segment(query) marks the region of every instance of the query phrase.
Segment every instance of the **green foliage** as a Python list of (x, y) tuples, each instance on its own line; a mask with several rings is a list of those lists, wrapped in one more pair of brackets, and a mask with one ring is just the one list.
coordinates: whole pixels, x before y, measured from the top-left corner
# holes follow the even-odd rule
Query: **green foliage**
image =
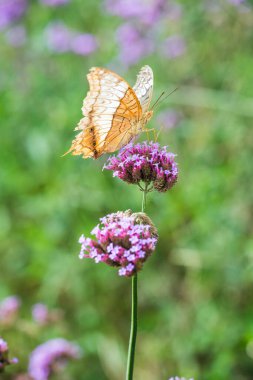
[[(176, 374), (201, 380), (250, 380), (253, 376), (253, 290), (252, 286), (253, 254), (252, 227), (252, 124), (253, 108), (252, 33), (253, 11), (243, 12), (223, 1), (218, 12), (205, 10), (203, 2), (181, 1), (183, 14), (179, 21), (167, 20), (157, 45), (168, 35), (179, 33), (186, 39), (187, 50), (184, 55), (170, 60), (154, 53), (126, 71), (114, 64), (118, 51), (115, 30), (122, 20), (105, 12), (103, 2), (74, 0), (64, 7), (48, 8), (33, 0), (24, 19), (28, 32), (28, 41), (23, 47), (15, 48), (7, 45), (2, 32), (0, 36), (0, 116), (1, 120), (0, 221), (0, 299), (15, 293), (22, 299), (22, 320), (29, 320), (31, 307), (35, 302), (43, 302), (51, 308), (61, 308), (64, 313), (64, 325), (41, 329), (38, 335), (20, 328), (2, 328), (0, 333), (9, 343), (11, 354), (20, 358), (19, 365), (8, 368), (8, 372), (26, 371), (29, 353), (40, 343), (59, 335), (79, 343), (85, 353), (83, 359), (68, 366), (69, 379), (88, 380), (119, 380), (124, 378), (130, 321), (130, 280), (118, 277), (117, 272), (101, 264), (96, 266), (93, 262), (78, 259), (78, 238), (83, 232), (87, 237), (100, 218), (107, 213), (130, 208), (139, 212), (141, 205), (141, 194), (138, 189), (112, 178), (110, 172), (102, 171), (106, 156), (96, 161), (62, 155), (69, 147), (74, 136), (73, 129), (81, 116), (80, 107), (88, 88), (85, 76), (91, 66), (111, 66), (132, 84), (141, 65), (147, 63), (153, 68), (155, 79), (154, 99), (164, 90), (180, 87), (163, 105), (183, 113), (177, 128), (162, 129), (158, 140), (177, 154), (180, 171), (178, 184), (167, 194), (152, 193), (148, 197), (147, 211), (159, 230), (158, 248), (139, 276), (139, 330), (136, 361), (135, 379), (165, 379)], [(42, 32), (47, 24), (58, 18), (77, 31), (94, 33), (99, 41), (99, 50), (87, 58), (70, 53), (60, 54), (50, 52), (46, 47)], [(157, 121), (158, 111), (150, 123), (150, 127), (161, 128)]]

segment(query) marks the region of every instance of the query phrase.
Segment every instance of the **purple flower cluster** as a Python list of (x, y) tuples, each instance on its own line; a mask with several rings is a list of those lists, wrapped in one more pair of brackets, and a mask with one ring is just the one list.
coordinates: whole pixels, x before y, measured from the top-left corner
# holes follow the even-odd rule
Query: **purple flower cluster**
[(166, 28), (168, 20), (179, 20), (183, 11), (181, 5), (173, 1), (161, 0), (105, 0), (105, 6), (107, 11), (113, 15), (118, 16), (127, 21), (119, 27), (116, 34), (119, 48), (119, 59), (124, 65), (129, 66), (137, 63), (143, 58), (156, 50), (163, 53), (168, 58), (174, 58), (178, 57), (184, 53), (186, 49), (185, 43), (183, 37), (175, 36), (169, 37), (162, 45), (162, 52), (157, 45), (157, 37), (159, 38), (161, 34), (161, 27)]
[(8, 357), (8, 351), (9, 351), (7, 342), (5, 341), (0, 337), (0, 372), (2, 372), (7, 365), (14, 364), (18, 362), (18, 359), (14, 358), (10, 360)]
[(46, 5), (54, 7), (57, 6), (63, 5), (69, 2), (69, 0), (40, 0), (41, 2), (42, 3)]
[(98, 45), (96, 39), (92, 34), (86, 33), (78, 33), (71, 30), (62, 22), (56, 21), (57, 22), (50, 23), (45, 30), (45, 36), (48, 47), (51, 50), (58, 53), (70, 52), (74, 52), (76, 54), (85, 56), (90, 54), (97, 50)]
[(107, 163), (104, 167), (105, 169), (113, 171), (113, 176), (117, 177), (130, 184), (138, 184), (141, 188), (141, 182), (143, 182), (149, 186), (149, 190), (154, 189), (160, 192), (164, 192), (168, 190), (176, 183), (178, 176), (178, 168), (174, 159), (175, 155), (171, 152), (167, 152), (167, 147), (162, 147), (162, 149), (158, 143), (148, 143), (146, 142), (134, 145), (131, 143), (121, 149), (118, 155), (110, 157)]
[(67, 359), (76, 359), (80, 357), (80, 350), (79, 346), (61, 338), (55, 338), (57, 339), (52, 339), (40, 345), (31, 353), (30, 357), (28, 373), (32, 378), (34, 380), (48, 380), (51, 374), (63, 368), (61, 367), (65, 365)]
[(12, 23), (16, 21), (22, 17), (25, 12), (27, 8), (27, 0), (0, 0), (0, 30), (5, 28), (7, 27)]
[(152, 40), (147, 33), (143, 33), (140, 27), (134, 25), (130, 23), (124, 23), (117, 29), (116, 34), (120, 49), (119, 56), (120, 61), (124, 63), (124, 65), (129, 66), (138, 63), (140, 59), (152, 53), (154, 49), (154, 45)]
[(0, 322), (4, 323), (5, 324), (11, 324), (15, 319), (20, 308), (21, 303), (20, 299), (16, 296), (9, 296), (0, 302)]
[(139, 22), (150, 25), (156, 23), (163, 15), (166, 8), (167, 0), (151, 0), (148, 2), (144, 0), (106, 0), (106, 8), (108, 12), (126, 19), (132, 18), (136, 18)]
[(81, 247), (80, 258), (90, 258), (94, 259), (96, 263), (103, 262), (111, 266), (120, 268), (118, 272), (120, 276), (125, 276), (129, 277), (133, 275), (141, 269), (143, 264), (155, 249), (157, 241), (157, 231), (152, 222), (144, 213), (133, 213), (129, 210), (125, 212), (119, 212), (110, 214), (100, 219), (101, 223), (92, 230), (91, 234), (95, 236), (97, 240), (86, 238), (82, 235), (79, 240)]

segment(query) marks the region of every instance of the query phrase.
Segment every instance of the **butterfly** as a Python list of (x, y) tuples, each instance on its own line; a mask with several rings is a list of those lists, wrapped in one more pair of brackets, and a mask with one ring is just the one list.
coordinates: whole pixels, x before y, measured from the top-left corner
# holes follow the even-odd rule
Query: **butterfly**
[(90, 88), (85, 99), (84, 98), (82, 109), (83, 117), (78, 124), (75, 130), (80, 131), (72, 142), (70, 149), (66, 154), (70, 152), (74, 155), (82, 155), (84, 159), (91, 157), (96, 159), (105, 153), (111, 153), (125, 146), (136, 136), (145, 129), (146, 124), (153, 115), (153, 110), (149, 110), (153, 89), (153, 71), (148, 65), (144, 65), (137, 76), (137, 80), (133, 88), (121, 77), (108, 69), (96, 67), (91, 68), (87, 77)]

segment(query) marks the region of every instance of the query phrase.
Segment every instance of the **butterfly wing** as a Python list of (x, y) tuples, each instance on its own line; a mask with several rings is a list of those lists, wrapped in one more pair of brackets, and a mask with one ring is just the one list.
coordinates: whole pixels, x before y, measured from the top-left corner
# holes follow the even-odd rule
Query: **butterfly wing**
[(78, 155), (82, 154), (84, 158), (91, 157), (97, 158), (105, 152), (113, 152), (125, 145), (133, 138), (132, 126), (140, 120), (142, 115), (142, 109), (139, 101), (135, 93), (125, 80), (116, 74), (106, 69), (96, 68), (91, 68), (90, 72), (87, 76), (89, 82), (90, 88), (89, 92), (84, 100), (82, 110), (83, 116), (75, 130), (81, 130), (73, 141), (69, 151), (74, 155)]
[(140, 102), (142, 109), (143, 113), (147, 112), (149, 108), (152, 97), (153, 89), (153, 72), (151, 68), (147, 65), (143, 66), (137, 76), (137, 80), (133, 88), (134, 91)]

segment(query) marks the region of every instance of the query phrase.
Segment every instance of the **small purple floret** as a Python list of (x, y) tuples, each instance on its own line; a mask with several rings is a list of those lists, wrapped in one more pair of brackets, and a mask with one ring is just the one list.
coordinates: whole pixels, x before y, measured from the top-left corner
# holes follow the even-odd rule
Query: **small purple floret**
[(105, 169), (113, 171), (113, 176), (117, 177), (130, 184), (139, 184), (143, 182), (151, 186), (156, 190), (160, 192), (164, 192), (168, 190), (176, 183), (178, 176), (178, 168), (174, 158), (176, 156), (172, 153), (167, 151), (167, 147), (162, 147), (157, 143), (149, 143), (146, 142), (134, 145), (131, 143), (124, 147), (117, 156), (113, 156), (109, 158), (104, 168)]

